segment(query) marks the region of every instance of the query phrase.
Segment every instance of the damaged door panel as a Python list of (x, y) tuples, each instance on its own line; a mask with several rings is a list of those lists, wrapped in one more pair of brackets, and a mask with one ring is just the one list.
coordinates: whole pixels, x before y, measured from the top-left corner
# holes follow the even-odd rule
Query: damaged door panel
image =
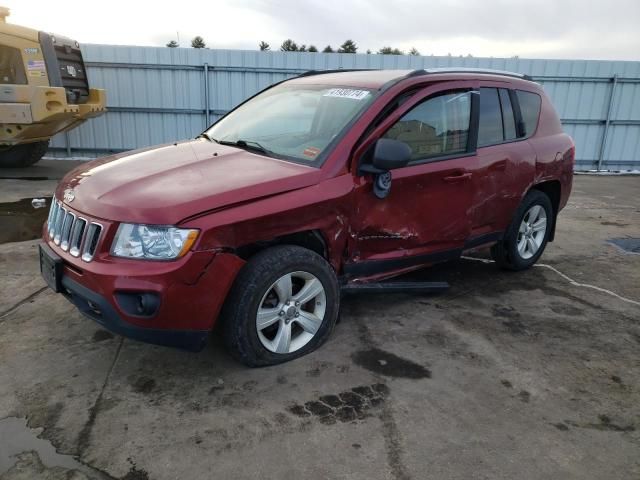
[(469, 212), (472, 205), (477, 158), (473, 151), (473, 139), (470, 135), (473, 98), (472, 85), (463, 83), (461, 89), (443, 88), (427, 88), (380, 127), (374, 135), (406, 142), (411, 149), (411, 163), (406, 167), (393, 170), (390, 194), (382, 200), (372, 193), (375, 176), (370, 174), (355, 188), (355, 213), (352, 223), (351, 262), (358, 262), (426, 255), (440, 251), (461, 249), (470, 234)]

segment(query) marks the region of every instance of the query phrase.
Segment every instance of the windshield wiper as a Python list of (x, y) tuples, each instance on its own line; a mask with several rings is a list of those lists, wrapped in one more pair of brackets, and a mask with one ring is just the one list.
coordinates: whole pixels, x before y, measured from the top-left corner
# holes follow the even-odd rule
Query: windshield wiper
[(258, 151), (266, 155), (270, 156), (274, 156), (274, 153), (257, 142), (243, 139), (239, 139), (235, 141), (227, 141), (221, 140), (217, 142), (223, 145), (234, 146), (250, 150)]
[(209, 136), (206, 132), (203, 132), (196, 137), (196, 139), (200, 138), (204, 138), (208, 140), (213, 142), (220, 143), (219, 141), (214, 138)]

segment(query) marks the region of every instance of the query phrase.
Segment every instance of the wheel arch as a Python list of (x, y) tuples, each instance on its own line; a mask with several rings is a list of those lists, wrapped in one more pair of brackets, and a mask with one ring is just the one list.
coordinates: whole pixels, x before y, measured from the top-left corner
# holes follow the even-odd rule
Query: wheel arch
[(235, 253), (241, 258), (246, 261), (259, 252), (271, 247), (278, 245), (294, 245), (306, 248), (322, 256), (325, 260), (330, 261), (327, 242), (322, 232), (316, 229), (305, 230), (276, 237), (270, 240), (253, 242), (236, 248)]
[(559, 208), (562, 190), (561, 182), (558, 180), (548, 180), (533, 185), (529, 191), (534, 190), (540, 191), (548, 196), (551, 202), (553, 210), (553, 219), (548, 241), (550, 242), (554, 240), (557, 220), (557, 216), (559, 212)]

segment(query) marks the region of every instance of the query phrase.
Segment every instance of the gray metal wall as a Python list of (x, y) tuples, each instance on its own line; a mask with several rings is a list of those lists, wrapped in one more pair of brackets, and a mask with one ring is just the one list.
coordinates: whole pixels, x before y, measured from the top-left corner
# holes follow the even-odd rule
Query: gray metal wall
[(239, 102), (268, 85), (311, 69), (368, 68), (396, 69), (446, 67), (476, 67), (509, 70), (530, 74), (545, 87), (561, 116), (566, 131), (574, 137), (577, 147), (577, 170), (596, 169), (600, 160), (602, 169), (619, 170), (640, 169), (640, 62), (564, 60), (541, 60), (453, 57), (434, 57), (351, 54), (296, 53), (149, 47), (134, 47), (99, 45), (84, 45), (83, 52), (92, 86), (106, 88), (109, 112), (64, 135), (54, 138), (51, 151), (57, 156), (94, 156), (192, 137)]

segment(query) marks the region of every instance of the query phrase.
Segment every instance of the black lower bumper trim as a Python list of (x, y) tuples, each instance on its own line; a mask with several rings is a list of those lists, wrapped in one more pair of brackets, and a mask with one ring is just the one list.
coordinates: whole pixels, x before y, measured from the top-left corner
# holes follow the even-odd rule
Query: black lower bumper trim
[(105, 328), (117, 334), (147, 343), (179, 348), (191, 351), (200, 351), (204, 347), (209, 331), (205, 330), (186, 330), (158, 329), (135, 326), (124, 321), (113, 307), (104, 297), (72, 280), (66, 276), (62, 276), (62, 292), (65, 297), (74, 304), (83, 315), (95, 321)]

